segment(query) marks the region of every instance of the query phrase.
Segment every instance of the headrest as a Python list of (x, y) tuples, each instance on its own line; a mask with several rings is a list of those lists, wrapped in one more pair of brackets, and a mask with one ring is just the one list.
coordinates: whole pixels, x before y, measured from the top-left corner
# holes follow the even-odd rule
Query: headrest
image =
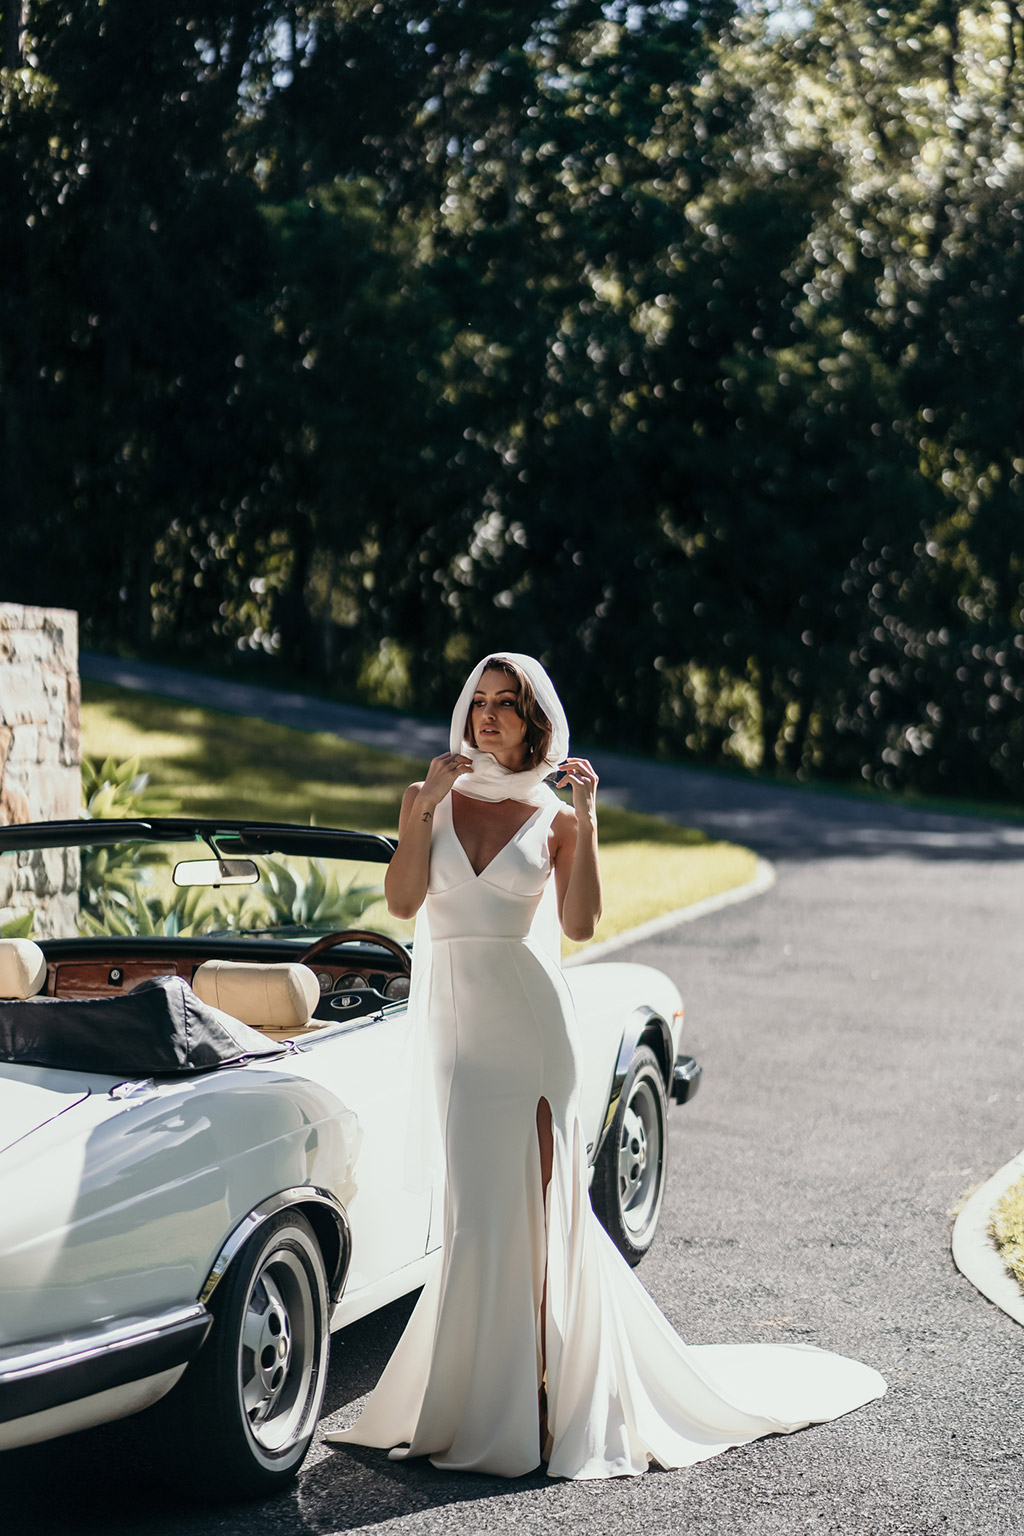
[(210, 959), (199, 966), (192, 977), (192, 988), (204, 1003), (217, 1008), (255, 1029), (272, 1029), (277, 1033), (298, 1029), (308, 1025), (320, 996), (319, 984), (312, 971), (301, 963), (265, 964)]
[(0, 939), (0, 998), (26, 1000), (39, 993), (45, 982), (47, 971), (45, 956), (40, 947), (31, 940), (19, 938), (9, 939)]

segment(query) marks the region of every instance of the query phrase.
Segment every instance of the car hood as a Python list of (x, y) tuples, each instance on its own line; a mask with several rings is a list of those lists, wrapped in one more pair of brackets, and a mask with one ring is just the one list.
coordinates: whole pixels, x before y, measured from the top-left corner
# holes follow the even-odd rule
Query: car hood
[(90, 1089), (78, 1074), (25, 1065), (11, 1065), (0, 1063), (0, 1152), (89, 1097)]

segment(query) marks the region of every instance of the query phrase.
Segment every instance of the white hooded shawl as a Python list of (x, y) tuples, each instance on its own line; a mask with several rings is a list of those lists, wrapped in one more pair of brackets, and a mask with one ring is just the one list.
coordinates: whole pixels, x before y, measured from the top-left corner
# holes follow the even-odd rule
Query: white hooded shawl
[(458, 793), (475, 798), (496, 801), (512, 799), (540, 806), (548, 803), (553, 792), (544, 781), (569, 754), (569, 730), (562, 704), (546, 671), (532, 656), (514, 652), (493, 653), (494, 659), (506, 659), (517, 665), (530, 681), (540, 707), (551, 726), (551, 737), (546, 755), (538, 767), (518, 771), (503, 767), (492, 754), (471, 745), (466, 735), (466, 726), (473, 697), (491, 657), (484, 658), (469, 675), (454, 707), (450, 729), (450, 751), (470, 757), (474, 770), (459, 777), (456, 786)]

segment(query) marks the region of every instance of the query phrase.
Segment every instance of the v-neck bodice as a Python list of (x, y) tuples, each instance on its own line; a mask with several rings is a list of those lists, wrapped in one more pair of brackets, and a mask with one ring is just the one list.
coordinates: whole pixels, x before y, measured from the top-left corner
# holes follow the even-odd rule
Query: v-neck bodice
[(437, 805), (432, 832), (427, 904), (431, 936), (435, 941), (464, 937), (525, 938), (552, 868), (547, 841), (552, 821), (561, 805), (542, 806), (520, 827), (478, 874), (455, 833), (450, 794)]
[(478, 870), (475, 866), (456, 825), (455, 818), (455, 791), (447, 797), (450, 810), (452, 830), (464, 853), (475, 878), (481, 878), (495, 861), (515, 839), (519, 837), (533, 819), (539, 815), (542, 807), (537, 808), (525, 817), (495, 852)]

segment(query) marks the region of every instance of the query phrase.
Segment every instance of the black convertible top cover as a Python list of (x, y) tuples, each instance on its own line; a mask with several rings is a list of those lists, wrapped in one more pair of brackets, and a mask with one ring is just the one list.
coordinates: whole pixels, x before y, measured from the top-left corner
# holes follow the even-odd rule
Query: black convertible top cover
[(283, 1047), (220, 1011), (204, 1004), (181, 977), (166, 976), (143, 982), (124, 995), (92, 999), (58, 999), (43, 997), (0, 1003), (0, 1060), (69, 1070), (126, 1076), (183, 1075), (206, 1071), (258, 1057), (280, 1055)]

